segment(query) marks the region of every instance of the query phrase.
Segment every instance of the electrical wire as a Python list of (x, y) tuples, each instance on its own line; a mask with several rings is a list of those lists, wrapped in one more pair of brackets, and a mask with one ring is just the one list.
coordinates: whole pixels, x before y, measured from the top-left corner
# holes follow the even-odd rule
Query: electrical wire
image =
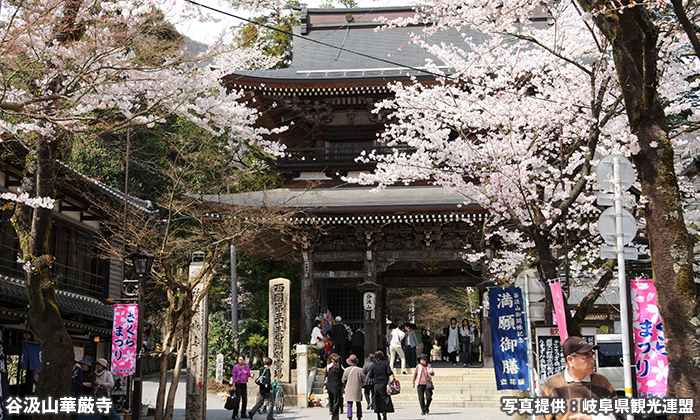
[[(268, 25), (256, 22), (248, 18), (243, 17), (209, 6), (199, 3), (193, 0), (184, 0), (187, 2), (214, 12), (247, 22), (267, 29), (279, 32), (286, 35), (333, 49), (339, 50), (339, 54), (344, 51), (351, 54), (388, 64), (400, 67), (439, 78), (443, 78), (454, 82), (458, 82), (467, 85), (485, 89), (493, 89), (487, 86), (465, 80), (455, 76), (436, 73), (425, 69), (403, 64), (390, 60), (378, 57), (341, 47), (318, 40), (310, 38)], [(501, 92), (508, 93), (520, 97), (537, 100), (550, 103), (560, 103), (553, 100), (520, 93), (515, 91), (501, 90)], [(590, 105), (580, 104), (579, 106), (585, 108), (590, 108)]]
[(187, 2), (200, 7), (237, 19), (271, 30), (276, 31), (294, 38), (302, 39), (305, 41), (314, 43), (333, 49), (337, 49), (341, 52), (345, 52), (387, 64), (398, 66), (411, 70), (442, 78), (455, 79), (445, 75), (432, 72), (428, 70), (395, 62), (390, 60), (378, 57), (352, 50), (314, 39), (306, 37), (268, 25), (256, 22), (250, 19), (233, 14), (225, 11), (201, 4), (193, 0), (184, 0)]

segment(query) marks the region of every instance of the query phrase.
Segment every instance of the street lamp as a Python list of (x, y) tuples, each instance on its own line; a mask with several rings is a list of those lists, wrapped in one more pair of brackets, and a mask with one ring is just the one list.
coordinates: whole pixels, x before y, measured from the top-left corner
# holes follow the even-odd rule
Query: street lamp
[(142, 362), (143, 332), (145, 309), (144, 305), (145, 285), (145, 279), (150, 272), (154, 259), (153, 254), (146, 249), (139, 246), (127, 258), (132, 260), (133, 268), (135, 273), (138, 277), (138, 314), (137, 337), (137, 354), (134, 381), (132, 393), (132, 420), (140, 420), (142, 411), (141, 407), (142, 397)]

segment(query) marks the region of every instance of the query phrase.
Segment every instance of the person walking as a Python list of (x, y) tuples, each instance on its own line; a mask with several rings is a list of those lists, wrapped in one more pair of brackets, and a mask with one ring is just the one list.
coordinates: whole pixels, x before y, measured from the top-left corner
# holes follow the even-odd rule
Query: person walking
[(429, 414), (429, 410), (432, 400), (432, 396), (434, 387), (432, 383), (432, 376), (434, 376), (434, 372), (432, 365), (428, 364), (428, 355), (423, 354), (418, 357), (419, 361), (414, 372), (413, 379), (413, 387), (417, 389), (418, 397), (422, 415)]
[(353, 354), (357, 357), (358, 361), (364, 361), (364, 333), (361, 329), (357, 329), (353, 334), (351, 338), (351, 354)]
[(462, 361), (464, 367), (471, 366), (471, 362), (472, 344), (474, 341), (474, 335), (471, 327), (468, 320), (466, 318), (462, 320), (462, 325), (460, 328), (460, 342), (462, 354)]
[(314, 351), (318, 356), (320, 361), (325, 365), (324, 361), (325, 357), (325, 346), (326, 344), (324, 335), (322, 329), (322, 321), (317, 319), (314, 323), (314, 327), (311, 334), (310, 342), (314, 347)]
[(406, 374), (406, 357), (404, 352), (402, 348), (402, 341), (405, 337), (404, 326), (403, 322), (398, 324), (400, 325), (391, 324), (390, 328), (392, 328), (390, 338), (390, 356), (389, 361), (390, 367), (393, 371), (396, 354), (398, 354), (401, 360), (401, 366), (402, 374)]
[(405, 326), (406, 333), (405, 337), (406, 351), (406, 358), (408, 366), (411, 367), (416, 366), (417, 363), (416, 358), (417, 357), (416, 350), (418, 343), (415, 331), (414, 330), (412, 324), (408, 323)]
[(448, 327), (444, 327), (442, 335), (439, 338), (440, 348), (441, 346), (442, 359), (445, 361), (449, 360), (448, 359), (448, 346), (447, 341), (448, 337), (449, 329)]
[(377, 415), (377, 420), (387, 420), (387, 413), (393, 413), (394, 411), (393, 403), (390, 395), (387, 394), (387, 387), (390, 377), (393, 376), (393, 372), (385, 355), (380, 349), (375, 352), (375, 363), (369, 373), (374, 382), (374, 411)]
[(112, 389), (114, 386), (114, 381), (113, 376), (108, 369), (109, 364), (107, 360), (103, 358), (97, 358), (94, 387), (95, 397), (99, 398), (102, 397), (111, 397)]
[(363, 376), (362, 369), (357, 366), (359, 363), (359, 359), (353, 353), (346, 361), (348, 368), (346, 368), (343, 374), (342, 381), (345, 386), (345, 400), (347, 403), (347, 415), (348, 419), (352, 418), (352, 410), (353, 402), (355, 402), (357, 419), (362, 419), (362, 402)]
[(342, 357), (344, 357), (346, 349), (346, 345), (349, 337), (347, 328), (345, 326), (341, 317), (338, 315), (335, 319), (336, 323), (331, 330), (331, 338), (333, 342), (333, 352), (340, 356), (342, 361)]
[(258, 402), (254, 406), (248, 413), (248, 418), (253, 419), (254, 415), (263, 404), (267, 401), (267, 420), (273, 420), (274, 395), (272, 385), (271, 367), (273, 362), (271, 358), (266, 357), (262, 360), (264, 365), (259, 372), (259, 377), (263, 378), (259, 384)]
[(474, 339), (472, 347), (472, 356), (471, 360), (476, 363), (480, 363), (480, 352), (482, 340), (479, 334), (478, 327), (474, 324), (473, 329)]
[(83, 395), (84, 377), (85, 377), (84, 372), (88, 370), (92, 363), (92, 357), (88, 355), (84, 357), (80, 360), (76, 360), (74, 366), (72, 373), (71, 395), (76, 396)]
[(365, 398), (367, 402), (367, 410), (371, 410), (374, 408), (373, 401), (373, 390), (374, 380), (369, 376), (369, 372), (374, 365), (374, 354), (370, 354), (365, 363), (363, 367), (362, 371), (364, 378), (363, 386)]
[(343, 389), (343, 384), (342, 380), (343, 376), (343, 368), (341, 362), (341, 358), (338, 354), (333, 353), (326, 368), (326, 379), (325, 384), (329, 397), (329, 407), (332, 420), (339, 420), (339, 414), (343, 399), (342, 393)]
[(239, 403), (241, 407), (240, 416), (242, 418), (247, 418), (247, 386), (248, 380), (254, 376), (251, 372), (249, 366), (245, 363), (245, 359), (244, 355), (239, 355), (237, 361), (232, 370), (232, 383), (235, 388), (236, 393), (238, 397), (234, 406), (232, 415), (232, 419), (238, 419)]
[(421, 340), (423, 344), (423, 346), (422, 351), (418, 352), (421, 354), (426, 354), (430, 355), (432, 349), (433, 343), (433, 342), (430, 336), (425, 328), (421, 328)]
[(449, 362), (456, 366), (457, 359), (457, 355), (459, 351), (460, 347), (460, 334), (459, 329), (456, 318), (452, 317), (450, 321), (450, 325), (448, 328), (447, 341), (447, 350), (449, 358)]

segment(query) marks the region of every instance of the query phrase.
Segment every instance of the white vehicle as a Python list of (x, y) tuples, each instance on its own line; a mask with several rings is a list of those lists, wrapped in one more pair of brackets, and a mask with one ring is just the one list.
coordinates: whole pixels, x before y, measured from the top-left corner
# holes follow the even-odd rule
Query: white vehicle
[(598, 361), (598, 366), (597, 373), (604, 375), (611, 383), (617, 392), (621, 392), (624, 394), (625, 389), (624, 384), (624, 371), (622, 359), (622, 334), (596, 334), (596, 340), (597, 344), (600, 348), (597, 353)]

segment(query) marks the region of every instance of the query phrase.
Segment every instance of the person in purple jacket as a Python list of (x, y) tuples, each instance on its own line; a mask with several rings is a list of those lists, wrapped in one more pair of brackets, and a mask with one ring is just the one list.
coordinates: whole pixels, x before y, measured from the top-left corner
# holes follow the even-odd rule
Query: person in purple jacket
[(236, 390), (237, 397), (236, 401), (236, 405), (233, 410), (232, 419), (237, 420), (238, 418), (238, 401), (241, 405), (240, 418), (247, 418), (247, 385), (249, 378), (254, 376), (251, 372), (249, 367), (245, 362), (245, 357), (241, 354), (238, 358), (238, 363), (233, 368), (231, 381)]

